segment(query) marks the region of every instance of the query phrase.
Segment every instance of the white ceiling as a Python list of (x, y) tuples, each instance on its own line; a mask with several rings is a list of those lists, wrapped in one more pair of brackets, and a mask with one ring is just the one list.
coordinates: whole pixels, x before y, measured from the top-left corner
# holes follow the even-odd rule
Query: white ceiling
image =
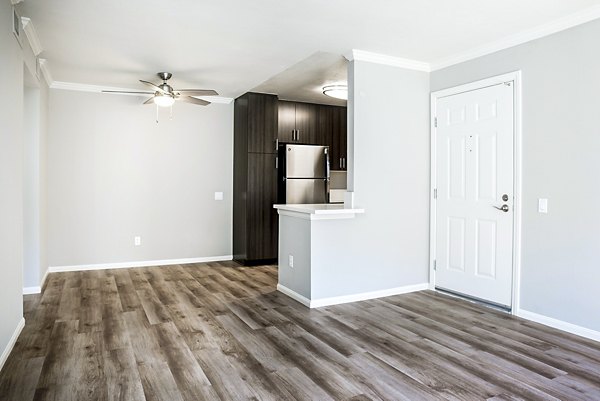
[[(154, 72), (166, 70), (174, 73), (173, 85), (177, 87), (199, 87), (216, 89), (224, 96), (235, 97), (255, 87), (271, 87), (274, 81), (269, 79), (279, 75), (278, 87), (290, 88), (298, 85), (296, 74), (309, 71), (318, 76), (307, 76), (306, 83), (313, 83), (323, 78), (323, 68), (297, 68), (311, 66), (306, 62), (318, 52), (340, 55), (356, 49), (427, 62), (434, 62), (468, 50), (542, 25), (599, 4), (600, 0), (337, 0), (98, 0), (25, 0), (19, 7), (22, 15), (31, 18), (38, 32), (53, 78), (57, 81), (130, 88), (142, 88), (137, 79), (155, 80)], [(294, 82), (280, 81), (286, 76)]]
[(346, 101), (325, 96), (322, 92), (323, 87), (327, 85), (343, 84), (347, 84), (347, 66), (348, 62), (343, 56), (330, 53), (318, 52), (296, 64), (266, 81), (260, 85), (252, 89), (252, 91), (262, 93), (270, 93), (279, 95), (279, 99), (302, 101), (312, 103), (336, 105), (346, 105)]

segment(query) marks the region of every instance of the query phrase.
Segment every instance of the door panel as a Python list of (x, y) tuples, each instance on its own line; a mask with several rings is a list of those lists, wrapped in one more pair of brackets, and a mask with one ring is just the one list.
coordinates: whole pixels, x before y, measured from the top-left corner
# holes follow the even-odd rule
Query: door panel
[(277, 131), (278, 127), (277, 122), (278, 115), (277, 98), (275, 95), (267, 95), (254, 93), (250, 93), (248, 101), (248, 152), (257, 153), (276, 153), (275, 141), (277, 138)]
[(296, 103), (296, 123), (297, 137), (296, 142), (306, 144), (312, 144), (316, 140), (317, 126), (317, 107), (315, 104), (303, 103)]
[(326, 180), (322, 179), (286, 179), (286, 204), (318, 204), (327, 203), (326, 190)]
[(278, 213), (273, 207), (277, 199), (277, 174), (275, 154), (248, 153), (248, 170), (254, 173), (249, 175), (247, 190), (247, 239), (248, 243), (247, 252), (247, 260), (277, 259), (278, 249), (277, 245), (278, 231)]
[(296, 128), (296, 114), (295, 110), (296, 106), (294, 102), (280, 101), (278, 103), (278, 141), (284, 143), (293, 141), (293, 133)]
[(322, 146), (302, 145), (290, 145), (286, 145), (285, 164), (286, 162), (285, 170), (286, 178), (326, 178), (327, 174), (326, 166), (327, 148)]
[[(436, 201), (436, 286), (441, 288), (505, 306), (511, 307), (513, 271), (513, 180), (514, 98), (512, 85), (501, 84), (490, 87), (438, 99), (436, 107), (438, 115), (436, 165), (438, 199)], [(497, 209), (503, 205), (508, 205), (508, 213)], [(508, 201), (501, 199), (506, 193)]]

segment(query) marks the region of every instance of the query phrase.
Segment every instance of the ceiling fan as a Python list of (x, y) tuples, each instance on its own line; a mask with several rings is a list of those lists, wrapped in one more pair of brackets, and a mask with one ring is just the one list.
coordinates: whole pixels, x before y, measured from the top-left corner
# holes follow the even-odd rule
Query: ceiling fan
[(166, 82), (173, 76), (168, 72), (160, 72), (156, 74), (164, 83), (157, 85), (147, 81), (141, 80), (140, 81), (154, 90), (152, 91), (125, 91), (103, 90), (102, 93), (108, 93), (134, 95), (153, 95), (142, 104), (155, 104), (161, 107), (170, 107), (177, 101), (181, 101), (198, 105), (205, 106), (211, 104), (210, 102), (193, 96), (218, 96), (217, 92), (213, 90), (195, 89), (186, 89), (176, 90)]

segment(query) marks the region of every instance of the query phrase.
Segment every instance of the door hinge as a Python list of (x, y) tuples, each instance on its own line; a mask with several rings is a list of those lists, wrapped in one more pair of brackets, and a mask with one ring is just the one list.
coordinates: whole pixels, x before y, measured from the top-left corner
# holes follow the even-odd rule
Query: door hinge
[(434, 188), (433, 193), (434, 200), (435, 199), (437, 199), (437, 188)]
[(438, 125), (438, 121), (437, 117), (434, 117), (434, 127), (436, 127), (437, 129)]
[(437, 260), (434, 260), (433, 263), (433, 268), (435, 272), (437, 269)]

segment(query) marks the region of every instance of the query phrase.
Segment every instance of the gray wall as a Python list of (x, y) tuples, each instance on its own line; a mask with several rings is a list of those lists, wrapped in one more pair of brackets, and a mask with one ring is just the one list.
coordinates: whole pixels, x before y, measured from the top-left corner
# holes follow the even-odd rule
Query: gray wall
[(48, 102), (48, 88), (44, 81), (39, 82), (26, 66), (24, 72), (25, 89), (24, 94), (23, 132), (24, 150), (23, 191), (24, 250), (23, 273), (24, 287), (39, 287), (48, 267), (46, 256), (46, 171), (45, 167), (46, 159), (47, 118)]
[[(174, 117), (170, 121), (167, 109), (161, 109), (159, 125), (155, 121), (155, 106), (141, 106), (143, 98), (50, 89), (50, 104), (48, 148), (48, 262), (50, 266), (62, 266), (221, 256), (231, 255), (233, 105), (214, 104), (207, 107), (177, 103), (173, 109)], [(215, 191), (224, 192), (224, 201), (214, 201)], [(134, 236), (142, 236), (142, 246), (134, 247)]]
[[(450, 87), (516, 70), (522, 70), (523, 89), (523, 214), (521, 308), (525, 310), (600, 331), (600, 302), (597, 294), (600, 281), (600, 209), (595, 205), (600, 196), (598, 177), (600, 170), (600, 126), (597, 121), (600, 105), (600, 53), (597, 48), (600, 35), (600, 20), (525, 44), (431, 73), (431, 91)], [(549, 214), (537, 214), (537, 198), (549, 198)]]
[[(381, 290), (428, 282), (429, 238), (429, 104), (429, 77), (427, 73), (405, 70), (400, 68), (358, 61), (350, 62), (349, 77), (350, 96), (349, 101), (349, 163), (348, 188), (354, 191), (354, 206), (366, 209), (366, 213), (348, 221), (337, 222), (324, 230), (338, 231), (327, 234), (339, 239), (325, 264), (339, 267), (336, 291), (329, 291), (332, 297)], [(324, 221), (317, 224), (324, 226), (331, 222)]]
[(12, 13), (9, 1), (0, 1), (0, 75), (3, 80), (3, 94), (0, 98), (0, 120), (2, 124), (0, 131), (0, 281), (0, 354), (4, 351), (23, 314), (22, 301), (23, 223), (22, 214), (23, 192), (23, 87), (23, 59), (21, 50), (12, 33)]

